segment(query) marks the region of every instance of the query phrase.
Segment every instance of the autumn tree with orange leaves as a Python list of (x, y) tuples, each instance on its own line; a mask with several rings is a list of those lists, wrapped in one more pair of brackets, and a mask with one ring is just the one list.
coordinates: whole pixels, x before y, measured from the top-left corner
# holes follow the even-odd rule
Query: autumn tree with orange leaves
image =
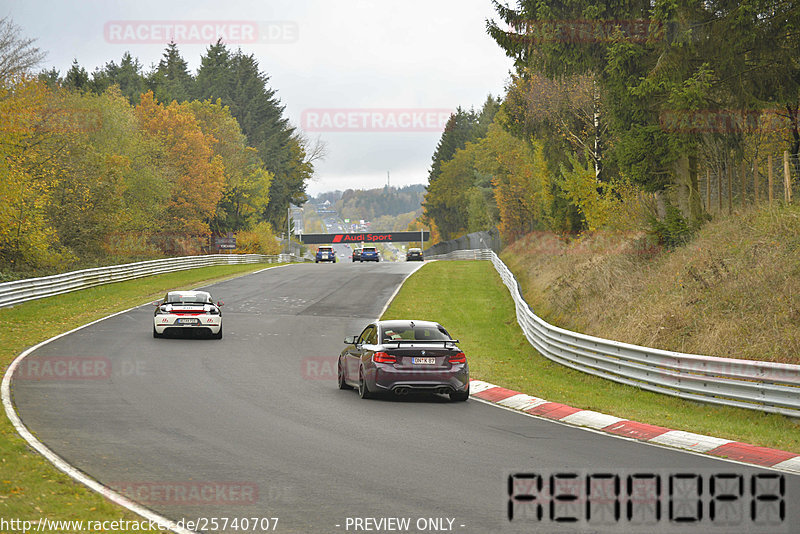
[(212, 135), (203, 133), (197, 120), (191, 110), (174, 102), (168, 105), (158, 104), (151, 90), (142, 95), (141, 102), (136, 108), (136, 114), (144, 130), (158, 137), (164, 145), (167, 159), (164, 163), (170, 170), (171, 192), (165, 216), (164, 225), (166, 230), (197, 235), (209, 232), (209, 221), (214, 215), (217, 204), (222, 197), (224, 186), (224, 169), (222, 156), (214, 153), (213, 146), (216, 140)]

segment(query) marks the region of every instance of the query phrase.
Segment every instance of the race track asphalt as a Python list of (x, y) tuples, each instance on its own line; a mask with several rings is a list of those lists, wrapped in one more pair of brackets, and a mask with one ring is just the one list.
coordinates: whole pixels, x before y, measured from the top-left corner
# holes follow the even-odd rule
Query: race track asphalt
[[(366, 264), (343, 262), (332, 264), (303, 264), (271, 269), (210, 286), (214, 298), (224, 300), (224, 338), (220, 341), (195, 337), (151, 338), (152, 307), (148, 305), (108, 319), (47, 344), (27, 358), (40, 369), (35, 372), (23, 363), (12, 382), (13, 399), (24, 424), (57, 454), (103, 484), (116, 487), (160, 513), (175, 520), (217, 517), (279, 517), (277, 533), (356, 532), (353, 518), (409, 518), (412, 532), (502, 533), (509, 532), (798, 532), (800, 477), (786, 475), (787, 520), (762, 528), (746, 517), (727, 525), (707, 519), (700, 526), (670, 524), (667, 507), (654, 525), (637, 525), (624, 518), (611, 525), (555, 523), (545, 507), (543, 520), (507, 521), (508, 474), (518, 472), (558, 473), (576, 470), (585, 473), (643, 473), (663, 474), (665, 495), (669, 473), (700, 473), (708, 497), (710, 477), (720, 472), (745, 475), (744, 509), (749, 513), (750, 476), (773, 472), (608, 436), (526, 416), (473, 400), (458, 404), (437, 396), (360, 400), (355, 392), (337, 390), (334, 367), (345, 336), (357, 333), (378, 314), (402, 280), (417, 264), (395, 263)], [(68, 378), (42, 379), (41, 366), (58, 361), (92, 362), (96, 371)], [(428, 518), (452, 518), (452, 530), (429, 528)], [(444, 325), (458, 338), (457, 325)], [(585, 518), (584, 502), (575, 513)]]

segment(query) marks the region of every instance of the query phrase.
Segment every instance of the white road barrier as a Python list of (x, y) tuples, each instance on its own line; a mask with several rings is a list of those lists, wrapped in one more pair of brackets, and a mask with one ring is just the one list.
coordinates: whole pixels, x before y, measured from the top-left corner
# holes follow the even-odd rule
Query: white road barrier
[(425, 259), (454, 260), (490, 260), (515, 301), (517, 320), (529, 342), (544, 356), (565, 366), (617, 382), (686, 399), (719, 404), (800, 417), (800, 365), (696, 355), (644, 347), (586, 335), (557, 327), (546, 322), (534, 313), (522, 296), (518, 282), (503, 261), (492, 250), (461, 250), (438, 256), (430, 256)]
[(253, 254), (217, 254), (213, 255), (177, 257), (80, 270), (51, 276), (0, 283), (0, 307), (10, 306), (24, 302), (105, 284), (165, 273), (202, 267), (221, 265), (263, 263), (286, 263), (308, 261), (291, 254), (267, 255)]

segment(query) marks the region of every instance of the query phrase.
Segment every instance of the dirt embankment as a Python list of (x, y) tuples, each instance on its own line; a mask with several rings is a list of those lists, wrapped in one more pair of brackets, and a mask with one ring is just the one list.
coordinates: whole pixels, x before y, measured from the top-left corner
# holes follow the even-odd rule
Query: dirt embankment
[(526, 298), (536, 313), (558, 326), (598, 336), (641, 345), (690, 353), (800, 364), (800, 207), (776, 207), (756, 210), (713, 221), (705, 225), (690, 244), (670, 251), (647, 246), (641, 235), (593, 234), (570, 240), (550, 234), (530, 234), (507, 247), (501, 256), (518, 278)]

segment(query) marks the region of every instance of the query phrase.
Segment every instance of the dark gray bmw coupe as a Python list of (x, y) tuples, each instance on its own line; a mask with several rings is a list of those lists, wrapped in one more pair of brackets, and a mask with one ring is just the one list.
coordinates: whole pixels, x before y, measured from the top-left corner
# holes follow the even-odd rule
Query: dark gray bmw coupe
[(413, 392), (447, 393), (452, 401), (466, 401), (469, 396), (469, 372), (465, 354), (458, 348), (457, 343), (440, 324), (428, 321), (392, 320), (370, 323), (359, 335), (347, 337), (343, 342), (347, 345), (340, 355), (338, 362), (338, 381), (340, 389), (357, 388), (361, 398), (369, 398), (378, 392), (391, 392), (397, 395), (404, 395)]

